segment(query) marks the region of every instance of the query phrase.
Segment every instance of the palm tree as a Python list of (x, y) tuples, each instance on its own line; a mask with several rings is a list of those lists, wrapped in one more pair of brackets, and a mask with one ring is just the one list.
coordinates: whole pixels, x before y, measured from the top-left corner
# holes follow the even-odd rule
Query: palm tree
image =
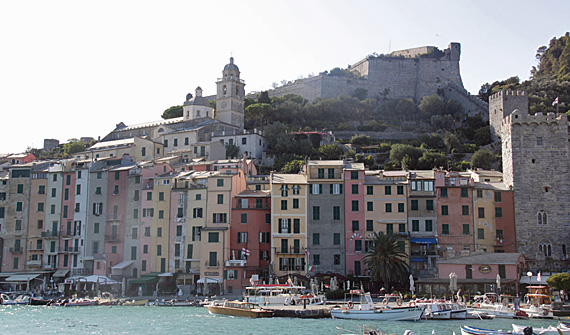
[(367, 253), (363, 259), (364, 264), (370, 271), (372, 281), (382, 281), (387, 288), (390, 288), (392, 284), (405, 282), (409, 274), (409, 267), (407, 261), (408, 255), (398, 247), (398, 236), (393, 234), (385, 234), (381, 232), (373, 235), (372, 240), (372, 249), (367, 250)]

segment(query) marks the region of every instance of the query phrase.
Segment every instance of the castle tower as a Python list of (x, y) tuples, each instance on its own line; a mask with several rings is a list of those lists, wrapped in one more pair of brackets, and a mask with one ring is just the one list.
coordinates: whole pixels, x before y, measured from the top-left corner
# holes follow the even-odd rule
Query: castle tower
[(512, 91), (508, 90), (499, 92), (489, 97), (489, 118), (492, 140), (495, 142), (500, 140), (501, 132), (501, 127), (504, 117), (508, 115), (517, 109), (524, 114), (528, 114), (528, 95), (523, 91)]
[[(516, 110), (502, 120), (501, 128), (503, 171), (504, 182), (514, 189), (515, 223), (517, 238), (517, 251), (523, 253), (527, 258), (530, 270), (535, 271), (548, 271), (556, 272), (568, 267), (568, 256), (570, 245), (570, 211), (568, 210), (570, 182), (570, 156), (567, 115), (562, 114), (556, 118), (555, 113), (530, 115), (526, 111)], [(509, 94), (504, 96), (513, 97)]]
[(186, 97), (186, 100), (183, 105), (183, 120), (192, 120), (201, 118), (206, 117), (213, 117), (213, 109), (210, 105), (208, 100), (202, 96), (202, 89), (198, 86), (195, 91), (195, 95), (194, 98), (190, 92)]
[(243, 80), (240, 79), (240, 73), (239, 69), (234, 63), (233, 57), (230, 58), (230, 63), (225, 66), (223, 70), (223, 76), (216, 81), (217, 87), (216, 108), (215, 115), (215, 119), (231, 124), (240, 128), (244, 128), (244, 106), (245, 92), (244, 88), (245, 84)]

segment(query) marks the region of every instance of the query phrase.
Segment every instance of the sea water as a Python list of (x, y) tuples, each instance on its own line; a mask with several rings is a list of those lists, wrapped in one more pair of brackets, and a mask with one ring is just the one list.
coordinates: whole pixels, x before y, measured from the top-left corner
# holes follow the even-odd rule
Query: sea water
[(341, 332), (346, 335), (349, 331), (356, 332), (364, 325), (382, 330), (383, 334), (403, 334), (405, 330), (411, 330), (420, 335), (439, 334), (460, 335), (459, 327), (463, 324), (482, 328), (512, 330), (512, 323), (537, 327), (543, 327), (556, 324), (556, 320), (517, 320), (507, 319), (485, 320), (431, 321), (410, 322), (368, 321), (328, 319), (265, 318), (255, 319), (240, 317), (218, 316), (210, 315), (206, 308), (198, 307), (116, 306), (53, 307), (41, 306), (0, 306), (0, 335), (25, 334), (29, 335), (42, 334), (217, 334), (274, 334), (295, 335), (299, 334), (318, 335), (325, 335), (339, 334), (337, 327), (347, 330)]

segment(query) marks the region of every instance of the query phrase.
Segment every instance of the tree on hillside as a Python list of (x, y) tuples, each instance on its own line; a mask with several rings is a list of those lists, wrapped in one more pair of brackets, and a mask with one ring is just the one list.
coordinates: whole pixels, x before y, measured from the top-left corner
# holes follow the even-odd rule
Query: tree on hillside
[(497, 161), (496, 155), (492, 152), (489, 150), (480, 149), (474, 153), (471, 160), (471, 164), (475, 167), (488, 170), (491, 169), (492, 165)]
[(246, 128), (252, 129), (255, 128), (261, 128), (265, 126), (272, 118), (274, 111), (273, 107), (269, 104), (265, 103), (256, 103), (248, 106), (245, 110), (245, 120)]
[(425, 170), (430, 170), (434, 168), (438, 168), (440, 167), (447, 168), (447, 158), (445, 154), (441, 152), (425, 151), (422, 156), (418, 160), (418, 168)]
[(305, 162), (304, 160), (293, 160), (288, 162), (280, 169), (280, 173), (291, 174), (295, 174), (299, 173), (301, 169)]
[(85, 151), (85, 146), (82, 142), (77, 139), (73, 138), (74, 139), (69, 139), (67, 143), (63, 144), (63, 151), (65, 155), (70, 156), (76, 153)]
[(363, 261), (366, 268), (370, 270), (370, 275), (372, 280), (378, 282), (382, 282), (385, 287), (389, 288), (392, 286), (406, 281), (409, 273), (409, 268), (407, 264), (407, 255), (403, 249), (399, 247), (397, 236), (392, 234), (385, 234), (381, 232), (375, 233), (371, 239), (372, 247), (366, 251)]
[(421, 101), (418, 107), (421, 111), (428, 119), (432, 116), (442, 114), (444, 110), (445, 105), (442, 99), (437, 95), (433, 95), (429, 96), (424, 96)]
[(412, 169), (416, 167), (418, 159), (422, 156), (422, 150), (411, 145), (405, 144), (394, 144), (391, 148), (389, 156), (390, 160), (400, 165), (400, 166)]
[(261, 104), (270, 104), (271, 102), (271, 100), (269, 96), (268, 91), (263, 91), (259, 94), (257, 102)]
[(342, 159), (343, 153), (344, 153), (342, 148), (339, 145), (332, 143), (331, 144), (323, 145), (318, 148), (317, 151), (321, 159), (326, 160), (335, 160)]
[(550, 42), (548, 47), (544, 46), (539, 47), (537, 51), (536, 58), (539, 62), (538, 66), (531, 69), (531, 74), (533, 79), (553, 79), (559, 82), (568, 81), (570, 80), (570, 33), (567, 32), (565, 35), (559, 38), (554, 37)]
[(237, 145), (233, 144), (227, 144), (225, 145), (226, 155), (226, 159), (235, 158), (239, 157), (240, 152), (240, 148)]
[(161, 116), (164, 119), (169, 119), (173, 118), (182, 117), (183, 115), (183, 107), (181, 106), (173, 106), (165, 110)]
[(398, 100), (397, 105), (396, 103), (395, 109), (396, 115), (400, 116), (402, 121), (409, 121), (414, 120), (415, 122), (415, 117), (417, 114), (417, 109), (416, 105), (412, 99), (410, 98), (406, 98), (404, 99)]
[(546, 281), (549, 287), (555, 290), (562, 290), (566, 291), (570, 290), (570, 273), (565, 272), (561, 273), (554, 274), (548, 277)]

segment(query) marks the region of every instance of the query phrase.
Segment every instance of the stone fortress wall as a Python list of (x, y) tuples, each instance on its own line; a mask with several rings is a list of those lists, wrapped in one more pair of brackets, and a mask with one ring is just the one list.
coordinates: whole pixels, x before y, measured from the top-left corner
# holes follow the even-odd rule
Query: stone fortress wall
[(322, 74), (310, 78), (298, 80), (293, 83), (268, 91), (270, 96), (281, 96), (292, 93), (300, 95), (311, 101), (320, 98), (326, 99), (335, 98), (342, 94), (351, 95), (359, 88), (367, 90), (369, 98), (375, 98), (379, 100), (411, 98), (418, 104), (424, 96), (439, 94), (447, 98), (458, 100), (462, 105), (466, 114), (473, 116), (478, 114), (487, 120), (487, 104), (469, 94), (463, 86), (459, 69), (460, 53), (460, 43), (451, 43), (441, 56), (427, 56), (419, 57), (437, 49), (433, 47), (422, 47), (394, 52), (389, 55), (374, 56), (370, 55), (350, 66), (350, 70), (357, 73), (362, 79), (333, 76)]
[(517, 237), (517, 250), (534, 262), (535, 269), (548, 268), (552, 271), (559, 271), (567, 261), (564, 252), (568, 253), (570, 246), (570, 212), (567, 207), (570, 200), (570, 194), (568, 190), (570, 186), (570, 152), (567, 116), (563, 114), (558, 116), (553, 113), (532, 115), (528, 114), (528, 96), (522, 92), (501, 92), (490, 97), (490, 114), (494, 115), (493, 109), (503, 105), (502, 110), (497, 109), (497, 114), (507, 114), (499, 127), (502, 141), (502, 153), (504, 182), (514, 189), (515, 216)]
[(492, 140), (497, 142), (500, 138), (501, 134), (501, 127), (504, 118), (517, 109), (523, 114), (528, 114), (528, 97), (525, 91), (517, 91), (505, 90), (497, 93), (489, 97), (489, 118)]

